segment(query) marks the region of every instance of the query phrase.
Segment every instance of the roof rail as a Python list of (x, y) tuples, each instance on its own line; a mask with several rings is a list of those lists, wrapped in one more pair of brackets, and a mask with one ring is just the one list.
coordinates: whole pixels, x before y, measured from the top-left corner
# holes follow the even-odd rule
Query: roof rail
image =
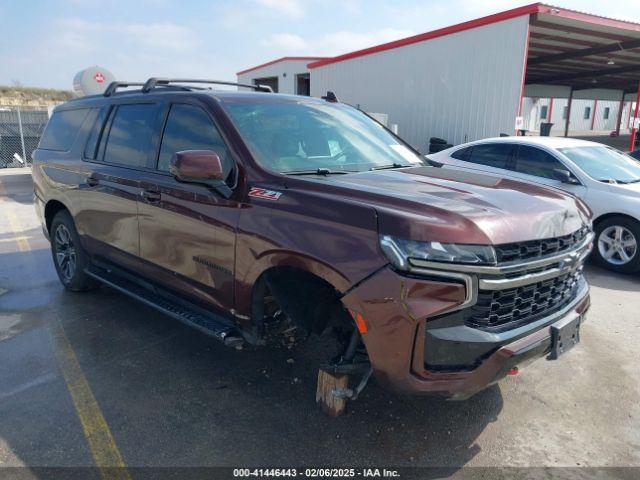
[(191, 83), (210, 84), (223, 85), (236, 86), (254, 89), (255, 90), (273, 93), (273, 89), (269, 86), (265, 85), (256, 85), (232, 82), (215, 80), (195, 79), (173, 79), (150, 77), (144, 84), (142, 88), (142, 93), (147, 93), (158, 86), (166, 86), (173, 83)]
[(116, 81), (113, 81), (108, 85), (103, 94), (106, 97), (110, 96), (115, 93), (118, 88), (124, 88), (134, 86), (142, 86), (145, 84), (138, 82)]

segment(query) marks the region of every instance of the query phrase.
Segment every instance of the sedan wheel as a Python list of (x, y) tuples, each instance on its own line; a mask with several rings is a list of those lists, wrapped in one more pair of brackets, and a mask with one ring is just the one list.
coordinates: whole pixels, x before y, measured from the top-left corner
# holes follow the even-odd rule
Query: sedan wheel
[(607, 262), (615, 266), (621, 266), (626, 265), (633, 260), (637, 252), (637, 240), (634, 234), (626, 227), (619, 225), (611, 225), (604, 229), (599, 235), (597, 247), (601, 257)]

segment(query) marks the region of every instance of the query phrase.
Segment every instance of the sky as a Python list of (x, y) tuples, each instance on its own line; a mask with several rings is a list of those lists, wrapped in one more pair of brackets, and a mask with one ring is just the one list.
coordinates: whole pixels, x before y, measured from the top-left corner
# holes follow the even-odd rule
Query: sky
[[(154, 76), (209, 78), (234, 80), (237, 71), (283, 56), (331, 56), (405, 37), (527, 4), (532, 1), (495, 0), (236, 0), (0, 0), (0, 18), (2, 26), (0, 45), (0, 84), (71, 89), (73, 76), (81, 69), (94, 65), (106, 67), (120, 80), (138, 81)], [(553, 0), (550, 4), (610, 17), (640, 22), (640, 0)]]

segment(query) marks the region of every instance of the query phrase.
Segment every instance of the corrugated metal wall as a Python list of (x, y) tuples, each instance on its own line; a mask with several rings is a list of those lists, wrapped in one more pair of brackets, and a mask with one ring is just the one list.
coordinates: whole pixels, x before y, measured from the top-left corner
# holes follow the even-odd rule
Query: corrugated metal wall
[(287, 61), (278, 62), (237, 76), (237, 82), (244, 83), (253, 84), (256, 78), (274, 77), (278, 77), (278, 93), (291, 94), (296, 94), (296, 74), (310, 73), (306, 65), (314, 60), (285, 60)]
[(390, 124), (398, 124), (399, 135), (423, 151), (427, 150), (429, 136), (442, 137), (454, 144), (498, 135), (502, 132), (513, 134), (518, 111), (529, 16), (524, 16), (402, 47), (319, 67), (311, 70), (311, 96), (321, 96), (331, 89), (343, 101), (360, 106), (363, 110), (388, 113)]

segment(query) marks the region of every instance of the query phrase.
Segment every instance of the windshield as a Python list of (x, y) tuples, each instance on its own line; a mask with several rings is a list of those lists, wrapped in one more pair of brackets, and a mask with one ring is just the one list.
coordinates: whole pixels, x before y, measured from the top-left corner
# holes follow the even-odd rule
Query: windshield
[(318, 103), (305, 101), (286, 103), (234, 103), (226, 100), (223, 105), (256, 158), (264, 167), (283, 173), (314, 173), (320, 170), (326, 174), (364, 171), (379, 168), (400, 166), (423, 165), (422, 159), (379, 124), (358, 110), (343, 104)]
[(618, 183), (632, 183), (640, 181), (640, 163), (632, 158), (612, 148), (604, 146), (586, 146), (582, 147), (561, 148), (558, 150), (566, 156), (591, 177), (597, 180), (607, 182), (612, 180)]

